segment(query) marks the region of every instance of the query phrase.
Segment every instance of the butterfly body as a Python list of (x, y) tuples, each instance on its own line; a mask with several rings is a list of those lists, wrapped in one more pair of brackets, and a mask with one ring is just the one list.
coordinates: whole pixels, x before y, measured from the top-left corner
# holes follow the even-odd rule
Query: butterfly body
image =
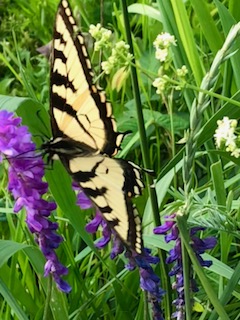
[(93, 149), (87, 145), (86, 144), (75, 141), (66, 137), (65, 138), (61, 137), (56, 137), (58, 138), (52, 138), (48, 141), (42, 144), (41, 148), (43, 151), (43, 153), (48, 155), (49, 161), (50, 163), (51, 159), (55, 160), (60, 158), (61, 156), (64, 157), (68, 158), (69, 160), (74, 158), (83, 156), (94, 155), (99, 153), (99, 150)]
[(112, 158), (119, 150), (124, 134), (116, 131), (116, 124), (112, 112), (112, 107), (106, 100), (105, 94), (93, 83), (93, 74), (82, 34), (78, 30), (67, 0), (62, 0), (59, 5), (56, 17), (54, 32), (52, 60), (50, 83), (51, 88), (50, 99), (50, 113), (53, 138), (42, 145), (43, 154), (47, 156), (47, 161), (51, 163), (55, 159), (60, 159), (68, 172), (94, 204), (99, 209), (107, 223), (129, 248), (141, 254), (143, 250), (141, 227), (141, 221), (131, 201), (132, 197), (140, 195), (143, 187), (139, 167), (127, 161)]

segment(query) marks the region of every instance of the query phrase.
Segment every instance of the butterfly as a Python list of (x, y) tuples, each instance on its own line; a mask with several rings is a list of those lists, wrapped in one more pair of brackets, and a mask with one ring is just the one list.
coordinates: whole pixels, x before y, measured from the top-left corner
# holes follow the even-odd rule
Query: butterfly
[(132, 203), (131, 198), (140, 194), (143, 187), (139, 167), (132, 163), (124, 160), (111, 158), (119, 151), (124, 134), (117, 131), (111, 105), (107, 100), (104, 92), (94, 84), (92, 68), (83, 37), (77, 26), (70, 7), (68, 1), (62, 0), (59, 5), (56, 16), (53, 39), (53, 47), (50, 80), (50, 112), (52, 132), (53, 137), (42, 145), (43, 152), (47, 157), (47, 161), (51, 162), (55, 159), (60, 159), (68, 172), (101, 213), (110, 228), (114, 230), (126, 246), (139, 254), (143, 253), (143, 246), (141, 226), (141, 221), (137, 212)]

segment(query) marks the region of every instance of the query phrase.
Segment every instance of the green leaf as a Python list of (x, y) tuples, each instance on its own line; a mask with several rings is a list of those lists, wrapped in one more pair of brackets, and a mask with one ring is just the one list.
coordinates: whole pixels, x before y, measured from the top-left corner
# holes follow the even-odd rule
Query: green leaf
[(203, 76), (203, 70), (201, 62), (199, 58), (199, 54), (197, 50), (196, 43), (194, 38), (192, 29), (190, 25), (189, 19), (183, 2), (176, 0), (170, 0), (173, 8), (176, 23), (180, 38), (179, 40), (182, 44), (184, 48), (187, 58), (195, 79), (196, 84), (200, 86)]
[(214, 187), (216, 194), (217, 204), (221, 207), (225, 207), (226, 205), (226, 191), (225, 191), (223, 175), (222, 166), (220, 161), (218, 161), (211, 166), (211, 174)]
[(162, 19), (161, 14), (159, 11), (148, 5), (137, 3), (136, 3), (128, 6), (128, 12), (131, 13), (139, 14), (149, 16), (147, 17), (152, 18), (160, 22), (162, 22)]
[(22, 123), (28, 126), (30, 131), (33, 135), (37, 135), (50, 136), (50, 125), (49, 118), (46, 111), (40, 103), (32, 99), (28, 98), (16, 97), (6, 96), (0, 95), (0, 110), (6, 110), (10, 112), (14, 112), (22, 118)]
[(23, 244), (8, 240), (0, 240), (0, 267), (1, 267), (7, 262), (9, 258), (17, 252), (31, 246), (24, 244)]

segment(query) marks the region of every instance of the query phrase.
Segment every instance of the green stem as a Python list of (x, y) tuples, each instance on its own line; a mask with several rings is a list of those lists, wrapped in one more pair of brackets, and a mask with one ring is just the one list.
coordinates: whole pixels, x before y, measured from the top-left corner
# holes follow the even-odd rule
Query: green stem
[(144, 299), (144, 308), (143, 319), (150, 320), (148, 309), (148, 296), (146, 290), (144, 293), (143, 291)]
[(46, 299), (45, 303), (43, 316), (43, 320), (47, 320), (50, 319), (50, 315), (49, 312), (51, 296), (52, 288), (52, 277), (53, 276), (49, 275), (48, 280), (47, 292)]
[[(174, 129), (173, 114), (173, 91), (174, 91), (173, 89), (168, 100), (168, 103), (165, 104), (168, 106), (168, 111), (170, 119), (170, 124), (171, 140), (172, 154), (172, 158), (174, 158), (176, 154), (175, 141), (175, 133)], [(175, 189), (177, 189), (177, 175), (175, 174), (173, 178), (173, 184)]]
[(187, 320), (191, 320), (191, 313), (192, 307), (191, 300), (191, 296), (190, 273), (190, 263), (188, 253), (182, 241), (181, 243), (181, 247), (182, 259), (183, 269), (184, 289), (185, 310), (186, 314), (186, 318)]
[[(144, 167), (149, 168), (151, 167), (147, 138), (144, 123), (140, 94), (138, 83), (137, 74), (135, 64), (135, 60), (133, 57), (133, 63), (131, 66), (131, 70), (132, 82), (134, 97), (136, 105), (138, 125), (139, 134)], [(147, 174), (146, 180), (147, 178), (148, 189), (152, 208), (155, 222), (156, 225), (160, 225), (160, 220), (158, 210), (158, 206), (156, 193), (154, 188), (151, 187), (153, 180), (151, 176)], [(122, 4), (124, 20), (126, 32), (127, 41), (130, 47), (130, 53), (134, 56), (134, 52), (131, 34), (129, 21), (128, 17), (127, 6), (126, 0), (122, 0)]]
[[(122, 0), (122, 7), (127, 41), (130, 47), (130, 52), (133, 56), (133, 60), (131, 66), (131, 73), (133, 90), (136, 107), (137, 112), (138, 126), (139, 133), (140, 137), (140, 142), (143, 160), (144, 168), (151, 168), (147, 138), (144, 123), (140, 94), (136, 69), (132, 39), (127, 9), (127, 0)], [(158, 208), (157, 196), (156, 193), (155, 188), (152, 187), (153, 183), (153, 178), (149, 175), (146, 176), (148, 190), (153, 214), (154, 222), (156, 226), (161, 224)], [(161, 263), (160, 267), (162, 275), (163, 275), (162, 279), (167, 282), (162, 284), (167, 293), (165, 296), (166, 297), (164, 301), (165, 305), (166, 318), (170, 317), (168, 314), (171, 309), (169, 297), (170, 297), (170, 286), (169, 277), (167, 277), (167, 272), (165, 264)], [(167, 258), (165, 252), (161, 251), (160, 254), (160, 258), (162, 262)]]
[[(208, 296), (214, 307), (221, 319), (229, 319), (223, 307), (217, 297), (202, 269), (197, 258), (190, 245), (190, 237), (187, 228), (187, 219), (189, 215), (191, 204), (191, 191), (193, 183), (194, 171), (194, 165), (198, 139), (201, 133), (203, 113), (209, 105), (209, 95), (205, 92), (213, 90), (217, 78), (219, 73), (219, 66), (228, 58), (229, 50), (240, 30), (240, 22), (230, 30), (230, 31), (222, 47), (218, 52), (212, 63), (210, 70), (205, 76), (202, 81), (197, 99), (194, 100), (190, 114), (190, 126), (186, 144), (183, 168), (183, 176), (185, 196), (185, 204), (182, 210), (182, 216), (178, 217), (177, 221), (180, 232), (182, 246), (186, 247), (187, 253), (183, 250), (184, 257), (188, 252), (189, 256), (200, 280), (203, 287), (208, 294)], [(189, 276), (187, 273), (189, 267), (187, 261), (184, 261), (183, 265), (184, 279), (184, 284), (186, 288), (188, 288), (187, 283), (189, 280)], [(191, 309), (190, 300), (189, 296), (185, 307), (187, 319), (191, 319)], [(185, 292), (185, 296), (187, 296), (187, 292)]]

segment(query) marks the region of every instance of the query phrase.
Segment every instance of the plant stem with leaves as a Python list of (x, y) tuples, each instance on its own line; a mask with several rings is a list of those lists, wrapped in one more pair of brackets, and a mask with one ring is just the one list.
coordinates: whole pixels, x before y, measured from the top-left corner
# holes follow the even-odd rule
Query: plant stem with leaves
[[(187, 139), (185, 151), (183, 171), (185, 198), (185, 204), (181, 211), (183, 216), (178, 218), (178, 224), (182, 239), (184, 240), (184, 235), (183, 228), (186, 232), (186, 225), (187, 222), (186, 217), (188, 217), (191, 205), (191, 191), (193, 182), (194, 162), (197, 146), (198, 138), (201, 132), (203, 111), (204, 112), (210, 103), (208, 95), (204, 92), (200, 91), (197, 99), (193, 103), (190, 115), (190, 129), (187, 135)], [(218, 52), (209, 71), (205, 76), (200, 87), (200, 90), (204, 90), (212, 91), (219, 73), (219, 66), (229, 57), (230, 49), (235, 39), (238, 35), (240, 31), (240, 23), (237, 23), (230, 31), (222, 47)], [(207, 281), (198, 263), (196, 271), (201, 281), (203, 286), (208, 293), (210, 299), (222, 319), (229, 319), (225, 311), (215, 296), (214, 291), (209, 292), (210, 289)], [(194, 255), (190, 255), (192, 262), (196, 267), (196, 263)], [(192, 250), (190, 246), (186, 247), (186, 241), (184, 244), (185, 248), (183, 250), (187, 251)], [(186, 294), (190, 291), (186, 290), (185, 299), (190, 300), (190, 296)], [(184, 263), (182, 268), (189, 268)], [(187, 311), (187, 319), (191, 319)], [(185, 270), (183, 274), (187, 275), (187, 270)], [(183, 223), (184, 228), (180, 227)]]

